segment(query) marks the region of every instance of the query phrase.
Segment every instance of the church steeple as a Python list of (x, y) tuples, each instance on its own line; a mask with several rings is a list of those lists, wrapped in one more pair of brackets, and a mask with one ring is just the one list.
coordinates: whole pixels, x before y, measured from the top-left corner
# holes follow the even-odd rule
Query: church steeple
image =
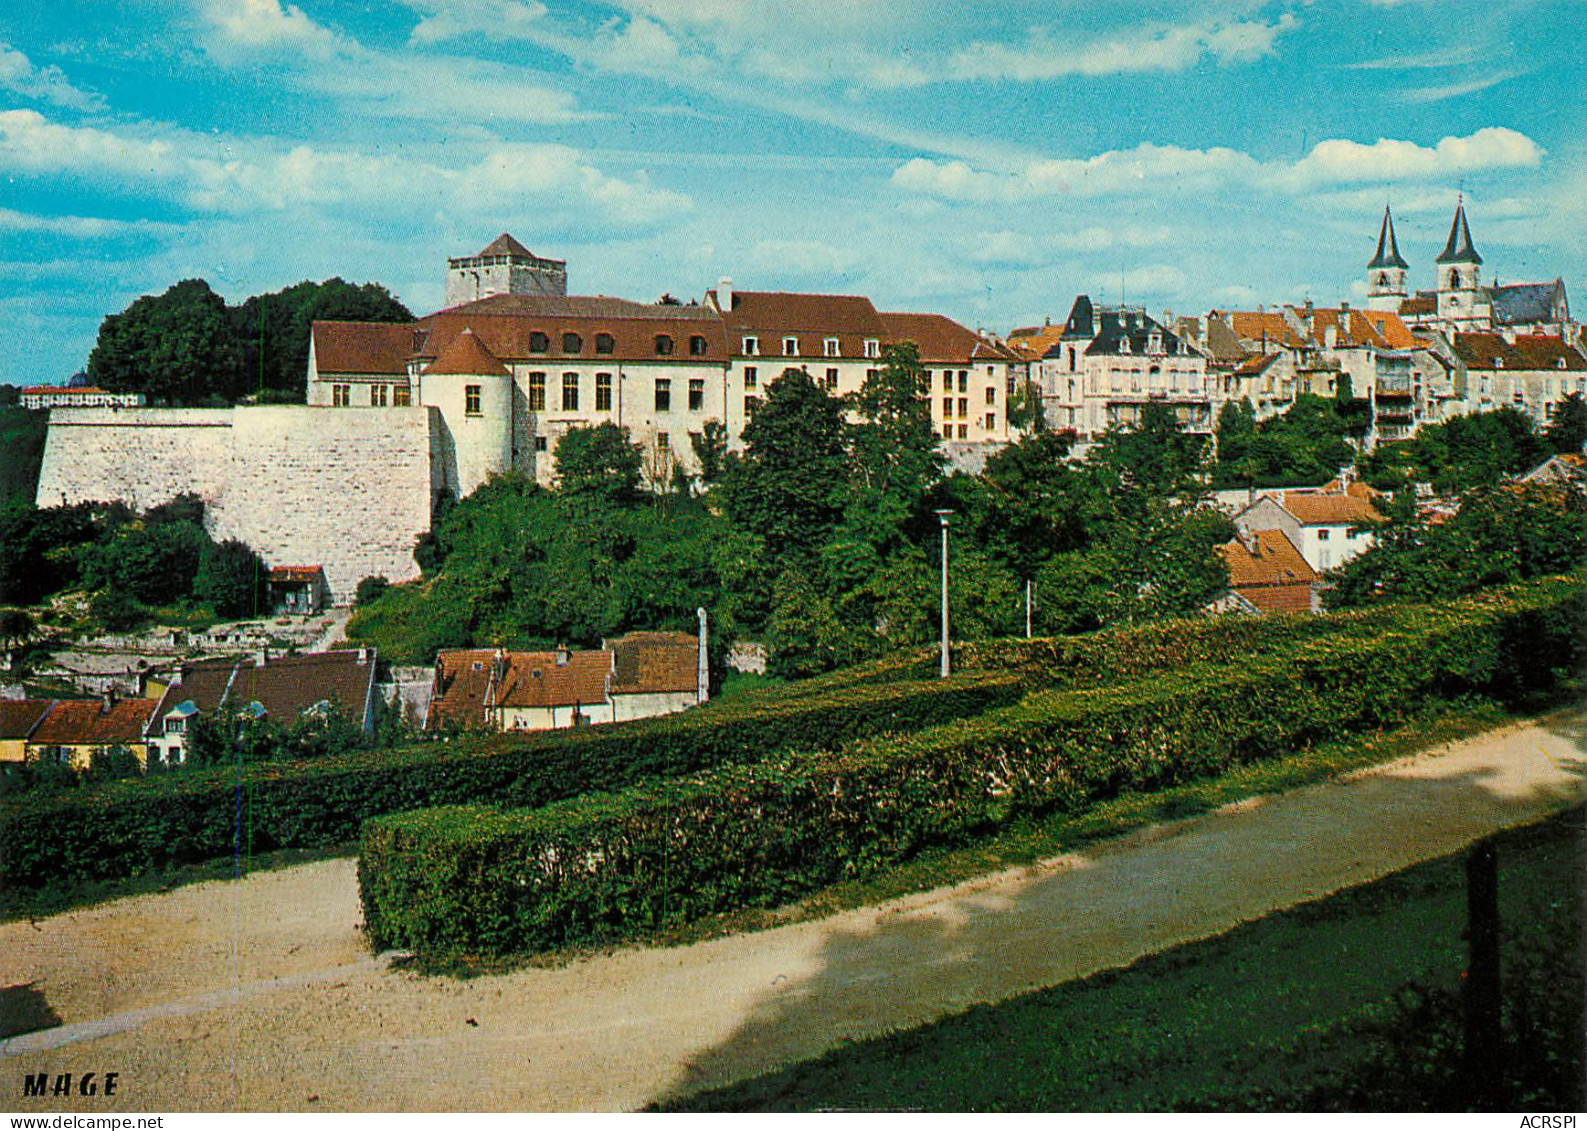
[(1473, 246), (1464, 210), (1463, 198), (1457, 201), (1457, 208), (1450, 233), (1443, 252), (1436, 259), (1437, 264), (1461, 264), (1480, 265), (1483, 261)]
[(1376, 254), (1368, 266), (1368, 309), (1397, 313), (1406, 297), (1406, 276), (1408, 265), (1398, 251), (1390, 210), (1386, 205)]

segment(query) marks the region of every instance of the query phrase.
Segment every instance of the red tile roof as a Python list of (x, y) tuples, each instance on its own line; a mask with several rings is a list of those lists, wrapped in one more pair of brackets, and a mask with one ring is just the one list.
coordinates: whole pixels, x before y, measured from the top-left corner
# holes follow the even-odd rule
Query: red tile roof
[(612, 654), (601, 649), (557, 652), (508, 652), (501, 680), (492, 690), (487, 705), (504, 708), (528, 708), (601, 704), (607, 700), (607, 681), (612, 669)]
[(138, 746), (142, 744), (145, 727), (155, 710), (156, 702), (146, 699), (133, 699), (113, 702), (108, 712), (101, 700), (73, 700), (57, 702), (33, 733), (29, 741), (34, 744), (64, 746), (106, 746), (115, 745)]
[(351, 649), (268, 658), (262, 668), (253, 657), (236, 660), (203, 661), (181, 665), (179, 682), (171, 683), (160, 701), (157, 716), (165, 715), (185, 701), (192, 701), (201, 712), (212, 713), (223, 706), (238, 711), (257, 700), (271, 721), (290, 726), (302, 713), (328, 699), (355, 723), (363, 723), (374, 682), (377, 656), (372, 648), (364, 652), (360, 663), (360, 650)]
[(315, 321), (312, 326), (314, 356), (316, 371), (321, 374), (345, 373), (352, 374), (406, 375), (406, 360), (416, 346), (412, 324), (335, 321)]
[[(417, 354), (421, 357), (436, 357), (465, 329), (471, 329), (494, 358), (523, 365), (551, 364), (565, 359), (612, 363), (667, 358), (676, 361), (722, 361), (727, 355), (722, 323), (717, 317), (689, 314), (663, 318), (649, 314), (633, 318), (608, 315), (493, 313), (483, 314), (474, 309), (481, 304), (471, 304), (429, 316), (416, 324), (425, 333)], [(673, 349), (670, 355), (657, 354), (656, 337), (671, 337)], [(577, 334), (580, 348), (574, 353), (563, 352), (565, 334)], [(613, 340), (611, 353), (598, 353), (597, 335), (608, 334)], [(690, 338), (704, 339), (704, 354), (691, 355)], [(545, 335), (545, 349), (532, 350), (536, 333)], [(702, 308), (662, 307), (672, 312)], [(529, 296), (496, 296), (522, 299)]]
[(1413, 317), (1429, 316), (1436, 313), (1436, 297), (1431, 295), (1418, 295), (1401, 301), (1399, 312), (1402, 317), (1408, 316)]
[(422, 372), (428, 375), (445, 375), (510, 376), (509, 372), (471, 329), (466, 326), (441, 349), (435, 361)]
[(698, 689), (698, 637), (685, 633), (632, 633), (611, 642), (609, 646), (614, 656), (612, 694), (647, 694), (692, 692)]
[(39, 723), (49, 711), (53, 701), (49, 700), (0, 700), (0, 740), (15, 740), (28, 738)]
[(501, 255), (507, 255), (528, 258), (536, 258), (532, 253), (511, 235), (504, 232), (478, 253), (480, 258)]
[(111, 395), (111, 391), (95, 386), (46, 386), (32, 386), (21, 389), (19, 395), (31, 394), (38, 395), (61, 394)]
[(1559, 370), (1574, 371), (1587, 370), (1587, 357), (1558, 336), (1530, 335), (1518, 336), (1512, 345), (1497, 333), (1455, 333), (1453, 343), (1456, 354), (1468, 368), (1490, 370), (1501, 368), (1505, 370)]
[(1281, 530), (1263, 530), (1251, 532), (1251, 547), (1237, 539), (1218, 547), (1229, 567), (1231, 587), (1242, 590), (1246, 586), (1303, 582), (1308, 584), (1319, 579), (1320, 575), (1309, 565)]
[(1271, 346), (1298, 347), (1305, 345), (1305, 341), (1290, 326), (1281, 312), (1261, 312), (1230, 311), (1222, 313), (1237, 337), (1244, 341), (1260, 342), (1264, 340)]
[(269, 572), (268, 581), (274, 583), (306, 583), (314, 581), (318, 577), (323, 577), (323, 568), (317, 565), (303, 566), (282, 565), (274, 567)]
[(1377, 525), (1387, 521), (1366, 500), (1356, 495), (1290, 491), (1282, 494), (1281, 505), (1305, 525), (1350, 525), (1354, 526)]
[(1006, 346), (986, 338), (943, 315), (888, 312), (880, 314), (889, 342), (912, 341), (918, 346), (921, 361), (928, 363), (993, 361), (1005, 362), (1018, 360), (1018, 355)]

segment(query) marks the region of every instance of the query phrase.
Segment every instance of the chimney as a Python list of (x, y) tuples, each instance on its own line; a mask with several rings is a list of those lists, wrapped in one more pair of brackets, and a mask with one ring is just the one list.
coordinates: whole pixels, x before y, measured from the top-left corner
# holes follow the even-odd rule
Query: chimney
[(724, 313), (732, 312), (734, 299), (733, 280), (727, 276), (722, 276), (719, 281), (717, 291), (717, 304), (720, 311)]
[(566, 667), (570, 661), (570, 651), (566, 648), (558, 648), (555, 653), (555, 663), (557, 667)]
[(709, 698), (708, 626), (708, 616), (704, 607), (698, 607), (697, 614), (699, 626), (697, 660), (697, 703), (704, 704)]
[(369, 649), (365, 646), (360, 646), (358, 650), (357, 663), (361, 666), (367, 665), (369, 658)]
[(254, 658), (254, 666), (257, 668), (264, 668), (268, 660), (268, 648), (262, 647), (256, 651)]
[(108, 714), (113, 710), (115, 702), (115, 697), (113, 688), (106, 686), (102, 693), (101, 709), (101, 713)]

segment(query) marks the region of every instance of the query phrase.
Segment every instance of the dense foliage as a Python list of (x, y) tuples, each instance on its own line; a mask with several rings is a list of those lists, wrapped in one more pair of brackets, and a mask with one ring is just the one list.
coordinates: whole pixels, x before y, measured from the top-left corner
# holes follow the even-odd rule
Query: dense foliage
[(1356, 429), (1354, 403), (1347, 395), (1332, 399), (1301, 393), (1284, 413), (1258, 422), (1248, 401), (1230, 402), (1221, 409), (1217, 427), (1217, 459), (1213, 469), (1214, 485), (1220, 488), (1314, 484), (1326, 482), (1355, 461), (1355, 450), (1348, 441)]
[(449, 807), (380, 818), (366, 825), (359, 870), (366, 925), (377, 946), (400, 946), (431, 954), (533, 950), (613, 940), (731, 908), (777, 905), (821, 886), (896, 864), (929, 847), (968, 843), (1014, 818), (1057, 810), (1074, 811), (1127, 790), (1152, 790), (1399, 720), (1431, 704), (1471, 693), (1511, 696), (1573, 674), (1582, 662), (1581, 620), (1587, 608), (1580, 578), (1569, 578), (1488, 600), (1440, 609), (1407, 608), (1381, 631), (1299, 643), (1291, 651), (1238, 665), (1206, 664), (1096, 690), (1039, 692), (1012, 706), (907, 736), (872, 739), (835, 752), (783, 757), (524, 811)]
[[(252, 733), (211, 735), (224, 743), (212, 763), (75, 793), (69, 799), (37, 797), (0, 803), (0, 900), (8, 889), (29, 889), (136, 875), (150, 869), (228, 856), (239, 847), (250, 852), (341, 844), (356, 839), (362, 821), (375, 815), (440, 804), (483, 802), (507, 805), (539, 805), (589, 791), (817, 745), (836, 746), (868, 734), (904, 732), (971, 715), (1011, 701), (1019, 695), (1018, 677), (1005, 672), (967, 673), (949, 680), (910, 681), (906, 670), (878, 673), (861, 685), (810, 686), (797, 695), (754, 694), (674, 715), (591, 728), (426, 743), (285, 761), (251, 755)], [(237, 824), (239, 798), (248, 808), (246, 829)]]
[(1410, 440), (1384, 443), (1359, 462), (1365, 479), (1379, 489), (1403, 488), (1414, 482), (1429, 482), (1439, 494), (1496, 485), (1509, 476), (1529, 471), (1553, 453), (1549, 443), (1537, 432), (1529, 415), (1507, 406), (1491, 411), (1423, 425)]
[(14, 404), (0, 406), (0, 510), (16, 507), (29, 507), (34, 503), (42, 460), (47, 428), (47, 412), (26, 409)]
[(1390, 508), (1393, 520), (1379, 533), (1372, 548), (1340, 569), (1335, 586), (1323, 594), (1328, 605), (1341, 608), (1398, 601), (1439, 601), (1483, 589), (1575, 569), (1587, 560), (1587, 496), (1555, 485), (1509, 484), (1468, 492), (1454, 516), (1438, 519), (1419, 517), (1405, 505)]
[(254, 615), (262, 606), (265, 573), (258, 555), (235, 539), (216, 544), (203, 529), (203, 503), (194, 496), (183, 496), (138, 515), (122, 504), (81, 504), (53, 508), (0, 510), (0, 604), (32, 605), (69, 586), (80, 584), (99, 593), (93, 608), (112, 631), (130, 627), (145, 616), (149, 608), (181, 604), (206, 607), (220, 615), (234, 617)]
[(378, 284), (353, 285), (336, 277), (321, 283), (303, 282), (278, 292), (253, 297), (233, 308), (202, 279), (183, 280), (159, 295), (142, 296), (121, 313), (105, 317), (86, 369), (91, 382), (106, 389), (144, 393), (150, 403), (181, 405), (232, 403), (248, 393), (266, 400), (301, 402), (305, 399), (310, 330), (313, 320), (410, 321), (413, 315)]
[[(1231, 537), (1230, 523), (1203, 503), (1207, 441), (1180, 432), (1170, 415), (1153, 405), (1136, 428), (1105, 435), (1084, 464), (1069, 462), (1067, 438), (1041, 431), (993, 455), (982, 474), (945, 476), (918, 358), (908, 345), (884, 349), (883, 364), (856, 395), (840, 401), (796, 369), (771, 382), (745, 430), (743, 450), (722, 457), (719, 486), (690, 493), (648, 494), (641, 455), (623, 430), (611, 425), (571, 431), (558, 444), (556, 489), (548, 491), (517, 475), (496, 478), (442, 514), (418, 550), (426, 580), (393, 588), (358, 612), (348, 631), (396, 661), (427, 662), (439, 648), (479, 645), (522, 647), (589, 643), (629, 629), (690, 628), (697, 606), (708, 609), (719, 636), (758, 635), (769, 645), (771, 674), (803, 677), (937, 638), (941, 529), (935, 510), (952, 511), (949, 582), (955, 640), (1003, 636), (1023, 629), (1027, 587), (1034, 598), (1033, 629), (1048, 634), (1179, 615), (1199, 609), (1226, 586), (1226, 571), (1215, 547)], [(714, 431), (698, 445), (715, 451)]]

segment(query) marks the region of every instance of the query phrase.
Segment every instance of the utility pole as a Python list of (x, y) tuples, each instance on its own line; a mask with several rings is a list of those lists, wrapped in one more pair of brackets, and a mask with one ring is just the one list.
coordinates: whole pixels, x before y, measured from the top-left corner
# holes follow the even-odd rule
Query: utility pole
[(1033, 579), (1027, 578), (1025, 605), (1025, 639), (1031, 639), (1032, 633)]
[(950, 672), (948, 569), (949, 519), (954, 512), (950, 509), (940, 509), (935, 512), (938, 516), (941, 526), (941, 633), (940, 656), (940, 678), (947, 678)]

